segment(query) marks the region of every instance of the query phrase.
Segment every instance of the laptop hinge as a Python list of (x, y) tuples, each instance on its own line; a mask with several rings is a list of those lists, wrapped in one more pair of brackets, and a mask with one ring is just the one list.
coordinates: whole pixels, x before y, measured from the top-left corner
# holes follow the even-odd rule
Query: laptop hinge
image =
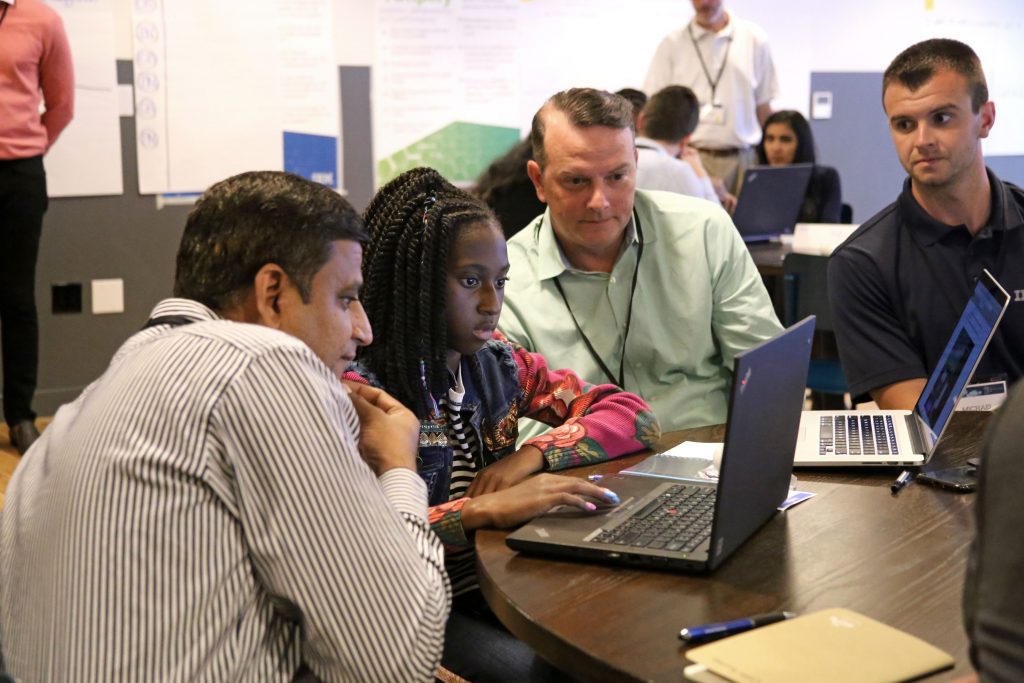
[(907, 429), (913, 449), (913, 453), (918, 453), (922, 454), (927, 458), (930, 452), (930, 449), (923, 434), (922, 426), (920, 420), (914, 412), (905, 416)]

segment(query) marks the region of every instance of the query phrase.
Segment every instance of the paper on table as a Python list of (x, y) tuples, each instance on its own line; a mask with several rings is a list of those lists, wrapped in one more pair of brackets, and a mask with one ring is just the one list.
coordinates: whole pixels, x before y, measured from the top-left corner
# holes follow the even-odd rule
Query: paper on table
[[(809, 492), (803, 492), (792, 490), (787, 498), (778, 508), (779, 511), (783, 511), (800, 503), (814, 496), (816, 494)], [(791, 482), (795, 487), (795, 481)]]
[(685, 441), (662, 453), (664, 455), (679, 457), (687, 457), (704, 458), (710, 461), (720, 462), (724, 444), (720, 442), (695, 442)]

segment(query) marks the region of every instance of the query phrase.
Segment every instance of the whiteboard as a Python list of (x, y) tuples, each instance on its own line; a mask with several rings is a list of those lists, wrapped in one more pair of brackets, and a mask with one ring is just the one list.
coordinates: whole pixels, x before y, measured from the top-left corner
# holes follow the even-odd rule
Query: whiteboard
[(334, 188), (340, 187), (339, 154), (340, 110), (331, 0), (248, 0), (243, 6), (232, 0), (134, 0), (133, 9), (135, 92), (140, 191), (144, 194), (197, 192), (226, 177), (248, 170), (290, 170)]
[(524, 134), (535, 111), (549, 95), (567, 87), (589, 86), (613, 89), (641, 85), (648, 61), (667, 26), (651, 17), (678, 15), (680, 0), (648, 0), (629, 4), (613, 0), (441, 0), (429, 1), (375, 0), (372, 98), (375, 168), (378, 186), (404, 169), (419, 165), (433, 165), (453, 181), (470, 181)]
[[(363, 35), (372, 34), (374, 152), (379, 183), (382, 169), (392, 174), (399, 164), (413, 165), (430, 158), (423, 150), (437, 144), (460, 147), (481, 138), (444, 134), (459, 122), (485, 128), (502, 127), (525, 135), (534, 113), (548, 96), (567, 87), (588, 86), (614, 90), (624, 87), (641, 87), (653, 52), (665, 34), (691, 20), (692, 6), (683, 0), (464, 0), (373, 0), (375, 12)], [(768, 35), (779, 79), (780, 94), (772, 106), (809, 112), (811, 71), (881, 72), (898, 53), (911, 44), (930, 37), (952, 37), (970, 44), (981, 57), (997, 112), (997, 123), (984, 145), (988, 155), (1024, 155), (1024, 127), (1011, 125), (1024, 118), (1024, 83), (1015, 72), (1024, 61), (1024, 4), (1018, 0), (868, 0), (852, 3), (834, 3), (817, 0), (725, 0), (727, 10), (762, 27)], [(879, 92), (878, 105), (879, 125), (886, 125)]]

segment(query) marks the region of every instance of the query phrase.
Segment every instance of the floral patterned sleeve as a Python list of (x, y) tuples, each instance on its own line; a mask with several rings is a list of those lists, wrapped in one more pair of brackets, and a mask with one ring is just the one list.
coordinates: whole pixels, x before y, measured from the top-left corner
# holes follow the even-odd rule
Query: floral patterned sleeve
[[(461, 514), (462, 508), (470, 498), (465, 497), (430, 507), (428, 511), (428, 520), (432, 530), (447, 548), (466, 548), (472, 546), (472, 541), (467, 537), (462, 525)], [(360, 368), (351, 367), (341, 375), (341, 379), (366, 384), (371, 384), (367, 377), (359, 372)]]
[(461, 512), (464, 505), (470, 500), (468, 496), (430, 507), (428, 511), (428, 518), (431, 528), (446, 548), (464, 548), (472, 545), (472, 541), (468, 538), (462, 525)]
[(513, 356), (518, 367), (520, 383), (524, 393), (518, 417), (527, 417), (552, 425), (553, 429), (526, 442), (542, 451), (548, 470), (557, 470), (599, 462), (653, 446), (661, 436), (660, 427), (650, 407), (639, 397), (610, 384), (592, 385), (585, 382), (570, 369), (549, 369), (544, 357), (513, 344)]

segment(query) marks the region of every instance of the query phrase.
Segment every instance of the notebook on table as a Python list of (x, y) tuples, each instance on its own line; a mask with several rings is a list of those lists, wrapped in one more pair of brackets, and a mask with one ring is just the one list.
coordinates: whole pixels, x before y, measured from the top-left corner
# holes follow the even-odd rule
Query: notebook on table
[(913, 411), (864, 410), (806, 411), (802, 416), (795, 460), (796, 466), (922, 465), (930, 458), (940, 437), (948, 425), (958, 399), (973, 374), (1009, 303), (1009, 295), (986, 269), (966, 305), (954, 330)]
[(812, 316), (736, 357), (728, 410), (728, 421), (717, 487), (713, 482), (684, 482), (668, 477), (617, 475), (603, 477), (601, 485), (616, 492), (623, 503), (612, 509), (589, 514), (574, 508), (561, 508), (533, 520), (508, 536), (506, 543), (515, 550), (542, 555), (690, 571), (711, 571), (772, 517), (788, 493), (796, 434), (800, 419), (814, 327)]
[(770, 683), (789, 683), (793, 681), (828, 681), (834, 683), (852, 683), (909, 681), (953, 667), (955, 662), (949, 654), (916, 637), (851, 610), (834, 608), (823, 610), (756, 629), (688, 650), (687, 658), (703, 666), (715, 678), (695, 676), (687, 666), (686, 675), (693, 680), (715, 680)]
[(813, 170), (813, 163), (782, 166), (756, 166), (745, 169), (744, 179), (732, 219), (744, 241), (749, 242), (764, 241), (793, 233)]

